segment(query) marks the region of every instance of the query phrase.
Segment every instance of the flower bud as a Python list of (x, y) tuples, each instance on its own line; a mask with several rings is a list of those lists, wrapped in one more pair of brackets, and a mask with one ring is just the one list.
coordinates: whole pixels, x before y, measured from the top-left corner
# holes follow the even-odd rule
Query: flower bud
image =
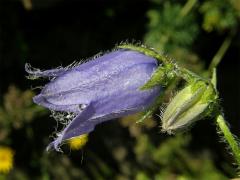
[(163, 131), (167, 131), (168, 133), (172, 133), (177, 130), (182, 129), (190, 125), (197, 120), (207, 116), (208, 114), (212, 113), (216, 103), (216, 94), (213, 86), (212, 85), (201, 80), (200, 80), (195, 83), (192, 83), (188, 85), (179, 92), (176, 95), (171, 101), (162, 115), (162, 127)]

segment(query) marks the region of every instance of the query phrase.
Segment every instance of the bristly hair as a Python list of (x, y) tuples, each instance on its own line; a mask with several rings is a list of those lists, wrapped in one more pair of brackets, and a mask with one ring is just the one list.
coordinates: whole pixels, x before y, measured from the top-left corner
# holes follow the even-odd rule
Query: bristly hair
[[(61, 66), (56, 67), (51, 69), (58, 70), (63, 69), (61, 70), (66, 71), (72, 69), (82, 64), (86, 63), (90, 61), (98, 58), (104, 55), (105, 54), (113, 52), (118, 50), (121, 48), (117, 48), (117, 46), (111, 50), (103, 51), (101, 51), (93, 56), (92, 56), (88, 58), (82, 59), (78, 61), (74, 61), (74, 62), (70, 64), (65, 67)], [(49, 78), (50, 82), (51, 81), (55, 79), (55, 77), (44, 77), (40, 75), (37, 74), (39, 74), (45, 71), (37, 68), (32, 67), (29, 63), (26, 63), (25, 66), (25, 70), (30, 73), (28, 74), (30, 75), (26, 76), (27, 78), (28, 79), (33, 80), (43, 78)]]
[[(122, 49), (117, 46), (124, 45), (132, 45), (138, 47), (143, 47), (155, 51), (154, 48), (148, 47), (148, 46), (143, 44), (141, 41), (131, 40), (131, 42), (128, 41), (130, 40), (127, 40), (123, 41), (119, 42), (121, 43), (116, 44), (114, 48), (112, 50), (102, 51), (101, 51), (93, 56), (92, 56), (88, 58), (82, 59), (78, 61), (74, 61), (74, 62), (70, 64), (65, 67), (61, 66), (56, 67), (51, 69), (57, 70), (61, 70), (66, 71), (70, 69), (74, 68), (89, 61), (93, 60), (102, 56), (105, 54), (116, 51)], [(57, 77), (51, 76), (53, 77), (44, 77), (40, 75), (38, 75), (45, 71), (34, 67), (33, 67), (28, 63), (25, 64), (25, 70), (30, 73), (28, 74), (30, 75), (26, 76), (28, 79), (33, 80), (41, 78), (49, 78), (50, 81), (54, 80)], [(171, 59), (172, 63), (174, 63), (173, 59), (172, 61)], [(166, 55), (163, 56), (167, 57), (169, 59)]]
[[(56, 139), (56, 137), (59, 137), (61, 133), (66, 127), (77, 115), (75, 113), (69, 112), (65, 112), (55, 111), (51, 110), (51, 114), (50, 117), (52, 117), (56, 120), (57, 126), (56, 124), (55, 130), (51, 136), (54, 139)], [(59, 129), (59, 124), (63, 125), (60, 128), (62, 129)]]

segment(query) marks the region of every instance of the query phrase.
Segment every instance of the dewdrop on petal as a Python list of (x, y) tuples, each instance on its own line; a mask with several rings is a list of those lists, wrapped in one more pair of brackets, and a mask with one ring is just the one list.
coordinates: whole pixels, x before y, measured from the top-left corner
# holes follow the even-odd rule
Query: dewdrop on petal
[(199, 81), (192, 83), (188, 85), (176, 94), (176, 96), (174, 97), (166, 108), (162, 115), (162, 127), (163, 131), (165, 131), (169, 133), (173, 133), (178, 130), (187, 127), (193, 123), (194, 122), (211, 114), (216, 106), (216, 94), (213, 86), (207, 82), (200, 80)]

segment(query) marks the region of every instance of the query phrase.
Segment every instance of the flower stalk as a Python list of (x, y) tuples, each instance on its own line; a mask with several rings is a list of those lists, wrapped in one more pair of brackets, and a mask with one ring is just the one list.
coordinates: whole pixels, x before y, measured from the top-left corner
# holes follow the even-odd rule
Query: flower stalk
[(213, 69), (216, 68), (221, 61), (223, 57), (228, 49), (232, 41), (233, 33), (230, 33), (226, 38), (215, 55), (212, 60), (210, 65), (209, 66), (209, 72), (212, 72)]
[(240, 150), (239, 145), (236, 139), (235, 137), (234, 139), (234, 135), (231, 132), (225, 121), (224, 117), (220, 114), (221, 115), (218, 115), (216, 119), (217, 125), (219, 128), (221, 134), (222, 132), (224, 140), (226, 140), (226, 141), (229, 145), (233, 153), (233, 155), (237, 163), (238, 167), (240, 167)]
[[(222, 134), (224, 139), (226, 142), (230, 147), (233, 155), (238, 166), (239, 168), (240, 166), (240, 149), (239, 144), (237, 140), (231, 132), (221, 112), (220, 111), (216, 117), (216, 123), (218, 127), (218, 132)], [(221, 61), (223, 57), (230, 45), (232, 40), (232, 34), (233, 36), (232, 32), (224, 41), (223, 43), (213, 58), (209, 67), (209, 72), (212, 72), (212, 75), (211, 82), (213, 85), (216, 90), (217, 88), (217, 81), (216, 68), (217, 66)]]

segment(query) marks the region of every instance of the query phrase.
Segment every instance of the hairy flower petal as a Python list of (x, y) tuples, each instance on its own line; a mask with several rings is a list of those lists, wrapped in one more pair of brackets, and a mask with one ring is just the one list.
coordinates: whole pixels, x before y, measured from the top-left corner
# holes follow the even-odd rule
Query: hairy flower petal
[[(86, 63), (68, 69), (63, 72), (59, 71), (59, 76), (52, 80), (42, 89), (41, 93), (34, 98), (34, 102), (38, 104), (46, 107), (52, 110), (58, 111), (69, 112), (76, 114), (76, 116), (65, 128), (58, 136), (48, 147), (48, 149), (53, 148), (59, 151), (59, 145), (65, 140), (93, 131), (96, 125), (105, 121), (115, 118), (117, 118), (144, 110), (151, 105), (160, 92), (160, 87), (156, 87), (149, 90), (139, 90), (151, 77), (157, 67), (157, 63), (155, 59), (145, 55), (136, 51), (122, 49), (104, 55)], [(55, 72), (50, 70), (47, 72)]]
[(39, 69), (38, 69), (31, 67), (31, 65), (27, 63), (26, 62), (25, 67), (26, 72), (30, 73), (28, 74), (36, 78), (41, 77), (56, 77), (62, 75), (65, 71), (66, 73), (66, 69), (64, 68), (59, 68), (43, 71), (42, 71)]

